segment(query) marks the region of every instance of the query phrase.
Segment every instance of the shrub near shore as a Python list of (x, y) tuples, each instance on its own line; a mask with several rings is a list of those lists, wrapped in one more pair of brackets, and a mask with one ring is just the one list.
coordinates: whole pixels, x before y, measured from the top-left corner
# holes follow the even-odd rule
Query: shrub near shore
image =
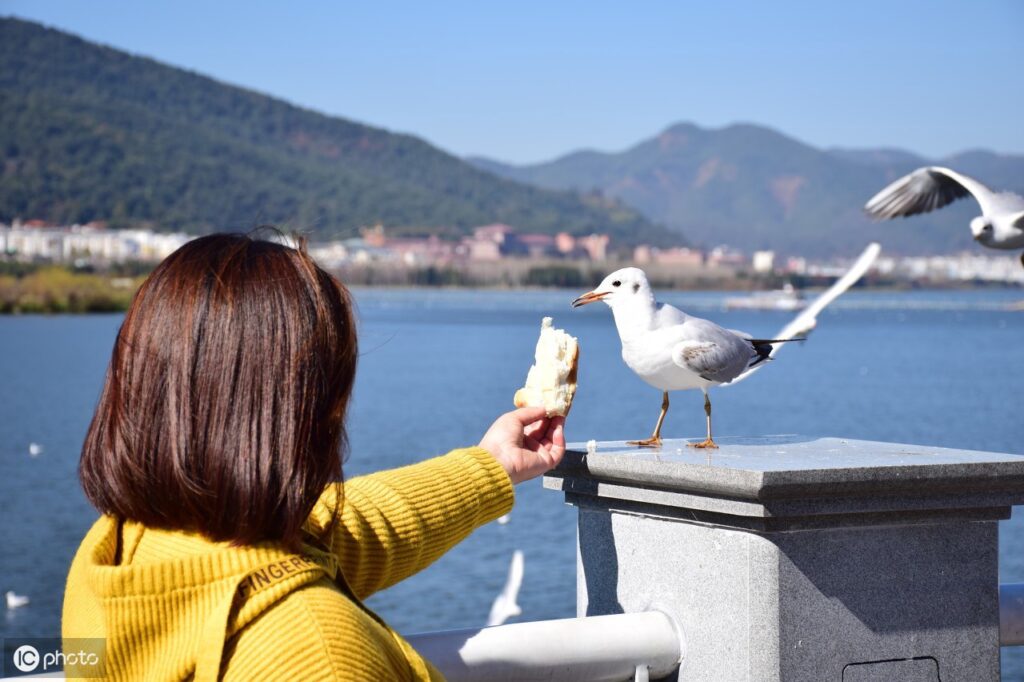
[(125, 310), (142, 278), (138, 277), (124, 277), (115, 275), (74, 272), (62, 267), (51, 266), (28, 272), (21, 275), (0, 274), (0, 313), (70, 313), (113, 312)]

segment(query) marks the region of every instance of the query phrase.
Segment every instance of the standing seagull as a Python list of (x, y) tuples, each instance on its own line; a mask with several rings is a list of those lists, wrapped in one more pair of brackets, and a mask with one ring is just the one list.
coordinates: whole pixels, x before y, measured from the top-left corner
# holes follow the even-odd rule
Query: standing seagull
[(603, 300), (612, 310), (622, 345), (622, 356), (627, 366), (647, 383), (663, 391), (661, 411), (652, 436), (646, 440), (629, 442), (644, 447), (658, 447), (661, 443), (660, 431), (669, 405), (668, 391), (700, 388), (704, 394), (708, 437), (702, 442), (689, 445), (700, 448), (716, 448), (711, 431), (711, 405), (707, 390), (712, 386), (728, 383), (770, 356), (773, 343), (799, 339), (758, 340), (740, 332), (725, 329), (707, 320), (691, 316), (670, 305), (657, 302), (643, 270), (631, 267), (618, 270), (607, 276), (596, 289), (581, 296), (572, 302), (573, 308)]
[[(970, 227), (973, 238), (984, 246), (999, 249), (1011, 249), (1024, 248), (1024, 198), (1012, 192), (994, 192), (976, 180), (943, 167), (923, 167), (893, 182), (869, 200), (864, 207), (865, 212), (874, 219), (888, 219), (926, 213), (943, 207), (956, 200), (971, 195), (981, 207), (982, 215), (971, 220)], [(1024, 253), (1020, 258), (1024, 265)]]

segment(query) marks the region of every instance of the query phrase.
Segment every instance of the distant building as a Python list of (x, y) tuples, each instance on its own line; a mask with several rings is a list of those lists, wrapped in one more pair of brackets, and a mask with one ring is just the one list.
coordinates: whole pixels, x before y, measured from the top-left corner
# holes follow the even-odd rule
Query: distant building
[(475, 228), (473, 232), (473, 238), (477, 240), (490, 241), (500, 245), (505, 244), (515, 232), (513, 228), (504, 224), (496, 223)]
[(308, 254), (323, 267), (330, 269), (339, 267), (350, 260), (350, 252), (342, 242), (338, 241), (332, 241), (320, 244), (311, 244), (308, 249)]
[(670, 265), (685, 267), (701, 267), (704, 262), (704, 253), (698, 250), (681, 247), (662, 249), (641, 244), (634, 249), (634, 261), (639, 265), (651, 264)]
[(802, 275), (806, 273), (808, 264), (807, 259), (803, 257), (792, 256), (787, 258), (785, 267), (785, 271), (790, 274)]
[(16, 221), (10, 226), (0, 226), (0, 252), (17, 260), (30, 261), (68, 262), (83, 261), (91, 262), (160, 261), (194, 237), (181, 233), (162, 233), (139, 229), (109, 230), (99, 223), (58, 227), (49, 225), (42, 221), (32, 220), (23, 223)]
[(555, 247), (559, 254), (569, 257), (576, 251), (576, 239), (570, 234), (566, 232), (559, 232), (555, 237)]
[(453, 260), (456, 254), (456, 244), (443, 241), (434, 234), (424, 239), (388, 239), (384, 246), (397, 256), (405, 265), (412, 266), (447, 264)]
[(518, 240), (514, 229), (506, 224), (496, 223), (475, 228), (471, 237), (464, 240), (464, 246), (470, 260), (479, 261), (493, 261), (498, 260), (507, 255), (525, 255), (525, 247)]
[(466, 239), (463, 243), (468, 260), (477, 261), (497, 261), (501, 259), (501, 245), (497, 242), (487, 239), (483, 239), (474, 237)]
[(602, 234), (593, 234), (585, 236), (577, 237), (563, 231), (556, 234), (554, 238), (554, 250), (560, 257), (572, 259), (589, 259), (595, 261), (603, 261), (607, 259), (607, 249), (610, 239), (608, 235)]
[(774, 251), (768, 250), (755, 251), (751, 260), (751, 264), (754, 272), (762, 274), (771, 274), (774, 270), (774, 263), (775, 255)]
[(610, 239), (608, 235), (604, 234), (592, 234), (584, 237), (576, 238), (577, 246), (583, 250), (592, 261), (605, 261), (607, 258), (607, 249)]
[(334, 249), (336, 253), (343, 249), (347, 254), (346, 261), (359, 264), (365, 264), (381, 262), (391, 262), (397, 259), (390, 250), (383, 246), (377, 246), (361, 237), (342, 240), (337, 247), (332, 243), (318, 245), (317, 250), (322, 253), (326, 249)]
[(361, 228), (360, 233), (364, 241), (368, 246), (380, 248), (385, 246), (387, 239), (384, 226), (379, 223), (371, 227)]
[(709, 266), (714, 267), (742, 267), (747, 265), (747, 258), (744, 253), (731, 247), (722, 245), (714, 248), (709, 252), (706, 261)]
[(518, 240), (523, 246), (528, 257), (535, 258), (543, 258), (557, 255), (558, 252), (555, 245), (555, 237), (545, 234), (523, 234), (518, 236)]

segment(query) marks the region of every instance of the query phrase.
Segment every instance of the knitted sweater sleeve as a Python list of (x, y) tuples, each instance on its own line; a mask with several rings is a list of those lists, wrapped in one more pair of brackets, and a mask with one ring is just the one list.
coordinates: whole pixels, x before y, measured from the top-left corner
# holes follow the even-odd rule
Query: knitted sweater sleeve
[(485, 450), (475, 447), (450, 451), (446, 455), (413, 465), (360, 477), (327, 488), (315, 507), (310, 519), (316, 527), (326, 528), (337, 508), (338, 518), (329, 541), (346, 579), (358, 598), (363, 599), (410, 576), (427, 567), (478, 527), (508, 512), (514, 503), (513, 485), (501, 465)]

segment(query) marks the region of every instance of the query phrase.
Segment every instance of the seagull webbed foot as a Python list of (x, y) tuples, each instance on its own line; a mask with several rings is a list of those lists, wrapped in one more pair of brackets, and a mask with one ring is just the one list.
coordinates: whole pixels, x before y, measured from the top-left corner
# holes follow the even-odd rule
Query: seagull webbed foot
[(644, 440), (632, 441), (627, 441), (627, 445), (631, 445), (639, 447), (649, 447), (654, 448), (662, 446), (662, 439), (658, 436), (652, 436), (652, 437)]
[(688, 447), (703, 449), (718, 449), (719, 446), (709, 437), (703, 441), (699, 443), (687, 443)]

